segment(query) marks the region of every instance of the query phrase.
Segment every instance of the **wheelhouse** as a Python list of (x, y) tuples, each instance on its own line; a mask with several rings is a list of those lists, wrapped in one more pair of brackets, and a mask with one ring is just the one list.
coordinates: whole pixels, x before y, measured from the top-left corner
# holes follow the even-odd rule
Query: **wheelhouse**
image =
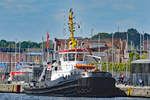
[(88, 51), (84, 49), (72, 49), (68, 50), (64, 50), (59, 52), (59, 58), (63, 61), (85, 61), (85, 56), (88, 55)]

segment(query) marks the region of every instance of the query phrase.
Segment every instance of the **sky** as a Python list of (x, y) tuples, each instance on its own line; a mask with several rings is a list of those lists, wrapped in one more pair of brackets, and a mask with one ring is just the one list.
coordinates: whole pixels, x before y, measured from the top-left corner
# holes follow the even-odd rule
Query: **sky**
[[(145, 32), (150, 33), (150, 8), (149, 3), (150, 5), (150, 0), (0, 0), (0, 40), (4, 39), (8, 41), (28, 41), (28, 40), (37, 42), (41, 42), (42, 41), (42, 37), (43, 35), (45, 41), (47, 32), (49, 33), (51, 41), (55, 39), (53, 38), (68, 38), (70, 35), (68, 29), (68, 21), (69, 9), (73, 7), (74, 17), (74, 21), (76, 22), (75, 29), (76, 27), (75, 36), (78, 37), (89, 37), (93, 34), (95, 34), (101, 32), (108, 32), (110, 33), (118, 31), (128, 31), (126, 30), (130, 28), (134, 28), (136, 29), (140, 32)], [(77, 25), (80, 25), (80, 29), (77, 28)]]

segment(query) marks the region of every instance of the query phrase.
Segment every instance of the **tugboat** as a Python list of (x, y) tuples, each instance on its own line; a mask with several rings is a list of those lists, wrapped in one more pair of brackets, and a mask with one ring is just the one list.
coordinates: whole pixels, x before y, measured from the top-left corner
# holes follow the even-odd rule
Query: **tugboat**
[[(46, 66), (43, 71), (42, 75), (39, 80), (39, 82), (34, 83), (30, 83), (29, 85), (24, 87), (24, 92), (28, 94), (39, 95), (52, 96), (56, 96), (75, 97), (107, 97), (114, 96), (113, 91), (114, 93), (115, 87), (115, 80), (109, 72), (106, 72), (100, 71), (98, 67), (90, 63), (93, 62), (99, 62), (100, 64), (101, 58), (101, 57), (94, 56), (89, 54), (88, 50), (79, 48), (77, 48), (77, 43), (75, 39), (74, 40), (74, 35), (73, 24), (74, 26), (73, 19), (73, 12), (71, 8), (70, 10), (69, 19), (70, 31), (71, 35), (69, 44), (68, 45), (69, 49), (60, 51), (58, 52), (59, 58), (60, 59), (54, 62), (50, 65), (48, 65), (49, 67)], [(46, 77), (50, 77), (48, 78), (46, 80)], [(47, 74), (44, 73), (49, 73)]]

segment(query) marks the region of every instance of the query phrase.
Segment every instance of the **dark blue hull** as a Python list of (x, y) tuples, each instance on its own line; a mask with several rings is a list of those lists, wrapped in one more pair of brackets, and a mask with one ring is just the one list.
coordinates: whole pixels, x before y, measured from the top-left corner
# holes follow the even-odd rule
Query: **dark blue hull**
[[(31, 88), (24, 88), (24, 92), (28, 94), (38, 95), (53, 96), (60, 96), (77, 97), (109, 97), (116, 96), (115, 80), (113, 78), (109, 77), (107, 77), (103, 75), (103, 77), (99, 75), (97, 76), (92, 75), (92, 76), (82, 78), (78, 78), (72, 79), (71, 78), (63, 81), (61, 81), (56, 84), (52, 86), (45, 87)], [(103, 74), (105, 74), (104, 72)]]

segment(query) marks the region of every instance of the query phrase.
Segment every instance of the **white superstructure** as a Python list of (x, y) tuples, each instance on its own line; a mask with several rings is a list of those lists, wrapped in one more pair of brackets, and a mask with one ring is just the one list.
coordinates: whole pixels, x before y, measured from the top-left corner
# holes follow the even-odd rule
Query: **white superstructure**
[(90, 71), (92, 69), (97, 68), (93, 65), (89, 65), (90, 61), (92, 61), (93, 63), (93, 61), (89, 59), (89, 56), (87, 50), (83, 49), (70, 49), (68, 50), (60, 51), (59, 54), (59, 60), (51, 65), (50, 67), (51, 75), (51, 80), (55, 80), (61, 77), (66, 77), (71, 75), (72, 73), (77, 72), (77, 73), (80, 72)]

